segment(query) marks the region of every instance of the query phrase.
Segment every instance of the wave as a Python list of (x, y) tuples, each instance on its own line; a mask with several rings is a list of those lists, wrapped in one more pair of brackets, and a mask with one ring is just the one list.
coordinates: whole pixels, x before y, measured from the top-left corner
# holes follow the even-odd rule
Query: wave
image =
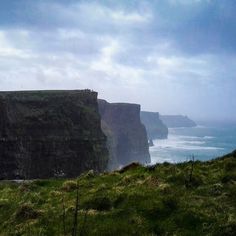
[(199, 145), (207, 143), (204, 141), (185, 141), (182, 143), (187, 144), (194, 144)]
[(169, 140), (190, 140), (188, 139), (193, 140), (205, 140), (214, 139), (217, 137), (211, 136), (195, 136), (183, 135), (179, 135), (172, 133), (174, 134), (169, 134), (168, 139)]
[(196, 136), (192, 136), (182, 135), (178, 135), (172, 134), (174, 135), (169, 135), (169, 139), (172, 140), (170, 139), (180, 140), (184, 140), (189, 139), (193, 140), (198, 139), (202, 139), (202, 137)]
[(209, 128), (203, 125), (198, 125), (192, 128)]
[(160, 157), (152, 157), (151, 160), (151, 165), (158, 163), (168, 162), (169, 163), (175, 163), (177, 162), (172, 159), (173, 158)]
[(183, 150), (224, 150), (224, 148), (211, 146), (198, 146), (184, 145), (174, 144), (176, 145), (171, 144), (173, 145), (161, 145), (155, 146), (150, 148), (151, 151), (154, 151), (160, 149), (166, 149)]
[(214, 139), (216, 137), (210, 136), (204, 136), (203, 139)]
[(207, 140), (210, 139), (215, 138), (211, 136), (197, 137), (199, 136), (188, 136), (174, 135), (170, 135), (168, 139), (164, 140), (153, 140), (154, 146), (149, 149), (152, 150), (165, 149), (184, 150), (224, 150), (224, 148), (213, 146), (207, 143)]
[(191, 129), (199, 129), (197, 128), (202, 129), (209, 128), (207, 126), (201, 125), (195, 125), (197, 126), (189, 127), (184, 127), (186, 126), (180, 127), (171, 127), (167, 129), (172, 130), (176, 130)]

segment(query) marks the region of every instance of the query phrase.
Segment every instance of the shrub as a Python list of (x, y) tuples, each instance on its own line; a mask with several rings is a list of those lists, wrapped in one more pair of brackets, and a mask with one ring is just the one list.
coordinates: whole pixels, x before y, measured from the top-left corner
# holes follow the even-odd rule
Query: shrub
[(141, 164), (134, 162), (128, 165), (123, 167), (119, 172), (122, 173), (132, 170), (136, 169), (142, 166), (141, 165)]
[(221, 178), (221, 182), (223, 183), (227, 183), (231, 181), (236, 181), (236, 173), (224, 173), (222, 177)]
[(203, 181), (201, 176), (197, 174), (198, 175), (194, 174), (196, 175), (193, 175), (192, 180), (192, 185), (196, 187), (197, 187), (203, 184)]
[(199, 227), (202, 226), (202, 220), (198, 213), (191, 210), (186, 210), (188, 211), (181, 212), (179, 213), (177, 219), (176, 217), (176, 221), (177, 225), (178, 225), (186, 229), (189, 229), (194, 230)]
[(221, 195), (223, 190), (223, 185), (221, 183), (217, 183), (213, 185), (211, 189), (211, 194), (213, 194), (215, 196)]
[(230, 186), (229, 191), (229, 195), (234, 202), (236, 202), (236, 185), (232, 185), (234, 186)]
[(159, 185), (159, 189), (162, 194), (170, 194), (172, 191), (171, 185), (164, 183), (163, 183)]
[(95, 177), (95, 173), (94, 170), (89, 170), (88, 172), (83, 174), (82, 176), (86, 178), (91, 178)]
[(110, 210), (112, 206), (112, 202), (111, 201), (108, 197), (104, 196), (95, 196), (95, 197), (88, 200), (84, 203), (85, 208), (90, 209), (92, 209), (100, 211), (105, 211)]
[(224, 167), (225, 171), (231, 171), (236, 169), (236, 162), (232, 160), (227, 160), (229, 161), (225, 162)]
[(128, 196), (124, 193), (120, 194), (119, 194), (115, 200), (114, 203), (114, 207), (118, 207), (119, 206), (124, 202), (127, 197)]
[(172, 166), (171, 165), (171, 163), (165, 161), (164, 163), (163, 161), (163, 166), (166, 167)]
[[(171, 201), (163, 199), (162, 201), (156, 201), (151, 203), (153, 204), (146, 205), (146, 206), (143, 210), (143, 215), (144, 213), (146, 217), (152, 220), (155, 219), (160, 219), (158, 220), (165, 219), (171, 215), (175, 210), (177, 208), (177, 204), (171, 202)], [(172, 205), (173, 203), (173, 207)]]
[(65, 181), (62, 186), (62, 189), (67, 192), (73, 191), (77, 189), (78, 186), (76, 181), (70, 180), (66, 181)]
[(225, 225), (222, 225), (218, 227), (217, 228), (213, 234), (215, 236), (235, 236), (236, 228), (236, 222), (232, 222)]
[(37, 181), (33, 182), (28, 181), (21, 183), (19, 186), (19, 190), (22, 192), (26, 192), (35, 190), (37, 187), (38, 186), (34, 183)]
[(31, 183), (34, 184), (36, 186), (45, 187), (49, 186), (51, 182), (47, 180), (36, 180)]
[(175, 211), (178, 207), (178, 202), (176, 198), (174, 197), (176, 196), (168, 196), (166, 197), (162, 200), (164, 207), (169, 209), (171, 211)]
[(186, 182), (185, 183), (186, 187), (198, 187), (203, 184), (203, 181), (200, 175), (196, 175), (196, 174), (192, 176), (191, 181), (187, 179), (186, 178)]
[(21, 205), (17, 210), (15, 215), (16, 219), (20, 220), (35, 219), (39, 216), (39, 212), (35, 210), (31, 204), (26, 204), (28, 203)]
[(180, 185), (184, 185), (186, 177), (185, 176), (183, 172), (181, 172), (175, 175), (172, 175), (168, 176), (167, 181), (173, 183)]
[(154, 187), (154, 188), (159, 186), (160, 183), (158, 178), (155, 176), (150, 176), (146, 178), (144, 183), (146, 183), (144, 184), (150, 187)]
[(3, 208), (7, 207), (10, 203), (11, 202), (7, 199), (0, 199), (0, 209)]

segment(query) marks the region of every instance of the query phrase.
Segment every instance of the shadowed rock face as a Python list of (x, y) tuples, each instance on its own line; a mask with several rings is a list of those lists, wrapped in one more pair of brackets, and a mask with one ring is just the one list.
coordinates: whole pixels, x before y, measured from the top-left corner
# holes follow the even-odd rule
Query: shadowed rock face
[(108, 147), (110, 154), (110, 161), (109, 165), (110, 169), (114, 169), (122, 165), (122, 166), (128, 164), (132, 162), (149, 163), (150, 162), (150, 158), (146, 130), (143, 124), (141, 124), (140, 117), (140, 105), (135, 104), (119, 103), (109, 103), (104, 100), (99, 100), (99, 110), (101, 115), (102, 121), (102, 130), (106, 135), (108, 139)]
[(141, 114), (141, 120), (142, 122), (145, 126), (147, 131), (148, 137), (150, 140), (155, 139), (166, 139), (168, 136), (168, 129), (164, 123), (160, 120), (160, 117), (158, 112), (150, 112), (142, 111)]
[(106, 138), (101, 130), (97, 102), (97, 93), (87, 90), (82, 91), (40, 91), (18, 92), (0, 92), (0, 99), (0, 179), (7, 179), (24, 178), (28, 179), (39, 178), (47, 178), (57, 176), (74, 177), (87, 170), (93, 169), (100, 172), (106, 169), (108, 158), (108, 152), (106, 146)]

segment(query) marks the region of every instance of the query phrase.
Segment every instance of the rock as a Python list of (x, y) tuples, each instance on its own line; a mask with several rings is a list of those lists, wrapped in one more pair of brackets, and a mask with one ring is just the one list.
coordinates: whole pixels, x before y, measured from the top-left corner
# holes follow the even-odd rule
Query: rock
[(150, 112), (142, 111), (141, 114), (141, 120), (144, 125), (145, 125), (147, 132), (149, 140), (158, 139), (166, 139), (168, 136), (168, 129), (160, 119), (159, 114), (158, 112)]
[(99, 110), (101, 115), (102, 121), (102, 129), (108, 139), (107, 143), (110, 155), (109, 168), (114, 169), (128, 164), (132, 162), (149, 163), (150, 161), (150, 157), (146, 130), (144, 126), (140, 120), (140, 105), (135, 104), (121, 103), (109, 103), (104, 100), (99, 100)]
[(75, 177), (79, 175), (83, 172), (92, 169), (97, 172), (101, 172), (106, 169), (108, 160), (108, 152), (106, 146), (106, 138), (101, 129), (100, 122), (100, 117), (98, 112), (97, 93), (89, 90), (75, 91), (44, 91), (10, 92), (0, 92), (0, 109), (1, 113), (0, 120), (0, 179), (28, 179), (58, 177)]
[(148, 140), (149, 147), (153, 147), (154, 145), (153, 140), (151, 139)]
[(185, 127), (196, 127), (197, 125), (194, 121), (190, 119), (186, 116), (180, 115), (161, 115), (160, 118), (168, 128), (172, 128)]
[(133, 162), (134, 163), (129, 163), (131, 164), (124, 166), (120, 171), (119, 169), (119, 173), (123, 173), (129, 170), (132, 170), (137, 168), (141, 166), (139, 163)]

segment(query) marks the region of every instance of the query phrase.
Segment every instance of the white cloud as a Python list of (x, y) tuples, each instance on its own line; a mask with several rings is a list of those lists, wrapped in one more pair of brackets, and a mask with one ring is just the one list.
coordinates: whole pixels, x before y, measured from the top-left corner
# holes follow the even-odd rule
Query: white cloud
[(115, 20), (116, 21), (124, 23), (131, 23), (133, 24), (146, 23), (151, 20), (152, 17), (151, 14), (148, 14), (142, 15), (136, 12), (132, 13), (126, 13), (123, 11), (114, 11), (116, 12), (111, 12), (111, 18)]
[[(0, 57), (6, 57), (23, 58), (28, 58), (30, 57), (29, 52), (25, 51), (22, 50), (15, 47), (9, 43), (7, 39), (4, 31), (0, 31)], [(20, 32), (20, 34), (24, 34), (26, 32)]]

